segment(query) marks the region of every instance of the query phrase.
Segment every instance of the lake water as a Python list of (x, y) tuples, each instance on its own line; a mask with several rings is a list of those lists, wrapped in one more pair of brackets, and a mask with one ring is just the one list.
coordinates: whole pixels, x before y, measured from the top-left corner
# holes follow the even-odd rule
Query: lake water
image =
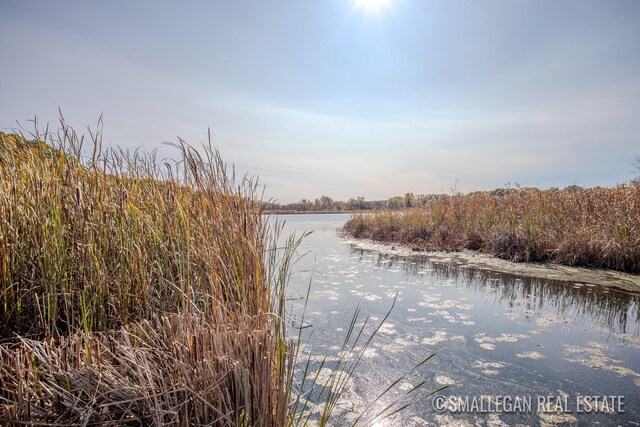
[[(309, 280), (311, 285), (303, 332), (303, 357), (311, 354), (307, 377), (314, 377), (325, 359), (318, 381), (326, 380), (332, 371), (345, 372), (354, 355), (339, 352), (355, 310), (360, 307), (359, 325), (369, 316), (361, 344), (384, 317), (396, 298), (395, 307), (363, 355), (334, 410), (333, 425), (349, 425), (364, 411), (363, 422), (425, 380), (421, 388), (400, 401), (415, 401), (410, 407), (391, 417), (371, 424), (378, 426), (467, 425), (551, 425), (564, 421), (571, 425), (640, 425), (640, 348), (639, 297), (635, 295), (586, 284), (533, 279), (436, 263), (409, 253), (404, 256), (386, 254), (382, 245), (367, 245), (339, 235), (337, 231), (349, 215), (280, 215), (288, 232), (314, 231), (302, 243), (299, 253), (307, 253), (294, 265), (290, 288), (292, 318), (299, 327)], [(367, 406), (391, 384), (432, 353), (436, 355), (405, 378), (371, 407)], [(606, 403), (589, 404), (579, 396), (607, 397)], [(449, 388), (431, 397), (425, 394), (450, 384)], [(306, 367), (302, 356), (298, 369), (298, 379)], [(443, 398), (447, 408), (441, 412), (434, 411), (434, 405), (441, 409)], [(319, 393), (316, 388), (311, 395), (312, 403)], [(340, 355), (347, 361), (336, 367)], [(623, 414), (616, 411), (622, 403)]]

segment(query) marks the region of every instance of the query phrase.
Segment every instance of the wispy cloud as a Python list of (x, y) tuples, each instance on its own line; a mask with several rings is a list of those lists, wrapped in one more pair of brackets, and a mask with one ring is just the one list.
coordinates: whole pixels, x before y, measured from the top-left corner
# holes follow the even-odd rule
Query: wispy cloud
[(399, 1), (389, 14), (372, 21), (353, 12), (344, 1), (303, 4), (293, 1), (272, 5), (256, 1), (249, 6), (236, 4), (160, 5), (139, 3), (134, 6), (67, 3), (8, 2), (0, 19), (0, 53), (8, 65), (0, 68), (0, 91), (6, 101), (0, 104), (0, 128), (7, 129), (37, 114), (41, 120), (55, 122), (59, 106), (74, 125), (92, 124), (104, 112), (106, 141), (131, 148), (142, 143), (148, 149), (158, 148), (163, 156), (172, 153), (163, 143), (179, 136), (195, 144), (205, 141), (208, 127), (226, 159), (236, 164), (239, 172), (259, 175), (268, 196), (287, 202), (327, 194), (339, 199), (361, 194), (368, 198), (384, 198), (409, 191), (418, 193), (437, 192), (456, 185), (463, 191), (493, 188), (508, 182), (539, 186), (610, 185), (625, 180), (640, 137), (640, 44), (640, 9), (637, 2), (482, 2), (437, 2)]

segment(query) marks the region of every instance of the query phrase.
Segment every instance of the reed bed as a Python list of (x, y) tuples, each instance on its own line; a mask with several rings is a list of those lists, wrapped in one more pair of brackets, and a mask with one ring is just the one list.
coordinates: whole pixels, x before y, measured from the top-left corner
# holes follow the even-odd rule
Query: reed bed
[(382, 242), (405, 244), (417, 250), (455, 250), (466, 249), (477, 250), (516, 262), (551, 262), (565, 265), (612, 269), (632, 273), (640, 273), (640, 184), (636, 181), (610, 188), (581, 188), (573, 186), (563, 190), (511, 189), (493, 192), (478, 192), (465, 195), (445, 195), (432, 199), (426, 207), (399, 211), (380, 211), (370, 214), (354, 214), (343, 228), (346, 233), (357, 238), (366, 238)]
[(59, 132), (36, 134), (30, 140), (19, 135), (0, 134), (0, 424), (93, 425), (97, 424), (278, 426), (290, 424), (290, 407), (295, 345), (286, 339), (284, 289), (296, 240), (290, 239), (283, 249), (277, 246), (279, 227), (263, 223), (256, 197), (256, 184), (248, 178), (235, 179), (210, 144), (199, 153), (181, 140), (175, 147), (179, 155), (176, 162), (159, 162), (155, 156), (102, 148), (101, 132), (91, 133), (86, 141), (62, 120)]
[[(275, 376), (277, 364), (273, 357), (278, 351), (270, 331), (264, 329), (228, 327), (224, 329), (214, 326), (202, 316), (173, 314), (153, 321), (140, 321), (113, 333), (77, 334), (55, 340), (23, 340), (15, 348), (0, 347), (2, 354), (0, 366), (4, 401), (16, 403), (0, 405), (0, 418), (7, 422), (34, 421), (38, 424), (91, 425), (255, 425), (264, 426), (287, 425), (287, 387), (279, 387)], [(283, 367), (291, 371), (292, 365)]]

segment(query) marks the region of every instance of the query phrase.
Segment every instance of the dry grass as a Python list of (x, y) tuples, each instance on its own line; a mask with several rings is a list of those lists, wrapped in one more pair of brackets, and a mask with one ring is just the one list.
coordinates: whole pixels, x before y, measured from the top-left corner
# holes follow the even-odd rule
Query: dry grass
[(399, 212), (380, 212), (354, 215), (345, 226), (345, 232), (355, 237), (385, 242), (399, 242), (421, 250), (457, 250), (466, 248), (481, 251), (514, 261), (546, 261), (568, 265), (611, 269), (634, 273), (640, 273), (640, 186), (636, 181), (613, 188), (598, 188), (584, 189), (573, 187), (561, 190), (518, 189), (495, 193), (481, 192), (462, 195), (443, 196), (431, 201), (426, 208), (404, 210)]
[(0, 424), (21, 423), (43, 424), (246, 425), (276, 426), (289, 424), (294, 350), (285, 335), (284, 289), (290, 257), (297, 243), (291, 239), (284, 249), (276, 248), (278, 227), (271, 229), (263, 223), (256, 200), (256, 184), (246, 179), (235, 181), (214, 149), (206, 147), (201, 154), (181, 141), (176, 147), (181, 161), (172, 164), (158, 162), (154, 156), (102, 149), (99, 131), (83, 148), (83, 139), (62, 121), (62, 128), (54, 135), (45, 133), (30, 141), (16, 135), (0, 135)]
[(3, 389), (3, 400), (16, 403), (0, 405), (0, 419), (7, 421), (34, 421), (40, 424), (93, 425), (255, 425), (264, 426), (287, 425), (287, 387), (279, 388), (276, 379), (277, 364), (272, 355), (279, 351), (272, 347), (277, 344), (268, 330), (258, 329), (219, 328), (204, 320), (202, 316), (171, 315), (152, 322), (142, 321), (114, 333), (80, 334), (57, 340), (23, 340), (15, 348), (1, 347), (0, 372)]
[[(150, 319), (157, 313), (203, 312), (209, 320), (225, 323), (249, 316), (259, 316), (270, 311), (272, 304), (264, 257), (267, 231), (256, 211), (254, 184), (244, 180), (236, 189), (217, 153), (207, 150), (204, 157), (184, 144), (178, 146), (182, 159), (177, 165), (159, 165), (154, 158), (113, 151), (95, 152), (92, 158), (82, 162), (80, 140), (72, 130), (65, 126), (55, 140), (57, 151), (43, 141), (26, 144), (3, 136), (0, 147), (0, 292), (1, 297), (0, 320), (3, 336), (17, 333), (34, 337), (51, 337), (79, 331), (89, 332), (113, 329), (137, 320)], [(99, 139), (90, 147), (99, 149)]]

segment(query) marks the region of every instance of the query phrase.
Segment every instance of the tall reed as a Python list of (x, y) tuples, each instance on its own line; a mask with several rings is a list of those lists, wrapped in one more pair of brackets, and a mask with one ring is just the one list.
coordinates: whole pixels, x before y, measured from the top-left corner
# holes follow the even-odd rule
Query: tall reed
[(589, 188), (569, 187), (564, 190), (514, 189), (495, 192), (478, 192), (465, 195), (445, 195), (431, 200), (425, 208), (410, 209), (397, 212), (379, 212), (353, 215), (344, 228), (345, 232), (355, 237), (368, 238), (379, 241), (404, 243), (417, 249), (446, 250), (470, 249), (483, 251), (513, 261), (547, 261), (569, 265), (611, 269), (634, 273), (640, 273), (640, 185), (635, 181), (610, 188)]
[(285, 333), (284, 287), (296, 241), (291, 239), (285, 249), (278, 248), (278, 225), (265, 225), (258, 208), (255, 182), (247, 178), (235, 179), (210, 144), (198, 152), (182, 141), (175, 145), (178, 162), (158, 162), (156, 155), (102, 148), (101, 132), (95, 132), (87, 142), (62, 120), (59, 132), (37, 134), (30, 140), (18, 135), (0, 134), (0, 415), (1, 423), (193, 425), (288, 425), (294, 350)]

